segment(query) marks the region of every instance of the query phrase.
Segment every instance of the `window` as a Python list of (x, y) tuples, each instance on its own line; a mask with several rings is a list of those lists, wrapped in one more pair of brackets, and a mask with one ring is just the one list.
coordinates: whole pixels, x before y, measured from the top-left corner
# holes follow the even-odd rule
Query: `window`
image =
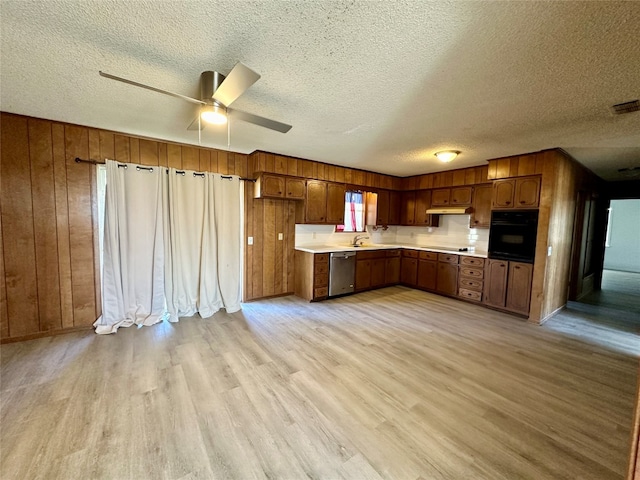
[(345, 195), (344, 225), (336, 225), (336, 232), (365, 232), (365, 202), (364, 193), (360, 191), (347, 191)]

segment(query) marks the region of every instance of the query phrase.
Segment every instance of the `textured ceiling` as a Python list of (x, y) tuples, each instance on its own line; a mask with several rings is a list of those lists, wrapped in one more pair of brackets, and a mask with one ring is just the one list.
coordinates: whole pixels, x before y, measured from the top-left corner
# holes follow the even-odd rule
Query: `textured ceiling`
[[(610, 105), (640, 98), (640, 2), (591, 2), (335, 1), (122, 1), (0, 0), (1, 26), (0, 108), (5, 111), (198, 145), (198, 132), (185, 129), (196, 115), (194, 104), (102, 78), (99, 70), (197, 98), (199, 74), (206, 69), (226, 73), (240, 60), (263, 77), (235, 102), (233, 107), (293, 125), (291, 132), (283, 134), (238, 121), (230, 125), (230, 149), (247, 153), (256, 149), (403, 176), (482, 164), (488, 159), (559, 146), (605, 179), (620, 179), (615, 170), (640, 165), (640, 112), (614, 117)], [(227, 148), (227, 128), (206, 128), (200, 144), (220, 148)], [(451, 165), (440, 164), (432, 154), (440, 149), (456, 149), (463, 152)]]

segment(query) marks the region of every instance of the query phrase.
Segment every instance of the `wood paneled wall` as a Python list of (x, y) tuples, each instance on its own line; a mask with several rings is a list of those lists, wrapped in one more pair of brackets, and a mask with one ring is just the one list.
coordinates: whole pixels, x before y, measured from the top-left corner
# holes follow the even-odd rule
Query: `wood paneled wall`
[[(0, 210), (0, 341), (23, 339), (88, 327), (101, 315), (95, 166), (75, 162), (75, 158), (102, 160), (107, 158), (123, 162), (206, 171), (250, 177), (259, 170), (371, 187), (401, 189), (401, 178), (261, 152), (249, 155), (153, 140), (97, 129), (5, 113), (1, 113)], [(245, 247), (244, 300), (251, 300), (293, 292), (295, 217), (296, 201), (253, 199), (253, 184), (247, 184), (245, 190), (245, 237), (253, 237), (254, 245)], [(278, 233), (283, 233), (283, 240), (278, 240)]]
[(466, 168), (402, 178), (401, 183), (401, 190), (408, 190), (432, 189), (489, 183), (489, 167), (487, 166), (470, 167)]

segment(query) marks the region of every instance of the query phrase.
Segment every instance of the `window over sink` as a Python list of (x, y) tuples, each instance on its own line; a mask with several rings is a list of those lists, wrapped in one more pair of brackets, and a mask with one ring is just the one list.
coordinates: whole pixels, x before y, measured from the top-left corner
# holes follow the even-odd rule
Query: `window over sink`
[(345, 196), (344, 225), (336, 225), (335, 232), (366, 232), (365, 217), (366, 196), (365, 192), (359, 191), (346, 191)]

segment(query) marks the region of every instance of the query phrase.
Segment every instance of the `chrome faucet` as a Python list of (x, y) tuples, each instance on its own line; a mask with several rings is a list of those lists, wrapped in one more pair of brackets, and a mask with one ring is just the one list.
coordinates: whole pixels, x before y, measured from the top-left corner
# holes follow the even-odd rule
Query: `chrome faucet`
[(353, 247), (358, 246), (358, 245), (359, 240), (361, 245), (362, 244), (362, 240), (367, 239), (369, 239), (369, 237), (365, 235), (356, 235), (353, 240), (352, 243)]

